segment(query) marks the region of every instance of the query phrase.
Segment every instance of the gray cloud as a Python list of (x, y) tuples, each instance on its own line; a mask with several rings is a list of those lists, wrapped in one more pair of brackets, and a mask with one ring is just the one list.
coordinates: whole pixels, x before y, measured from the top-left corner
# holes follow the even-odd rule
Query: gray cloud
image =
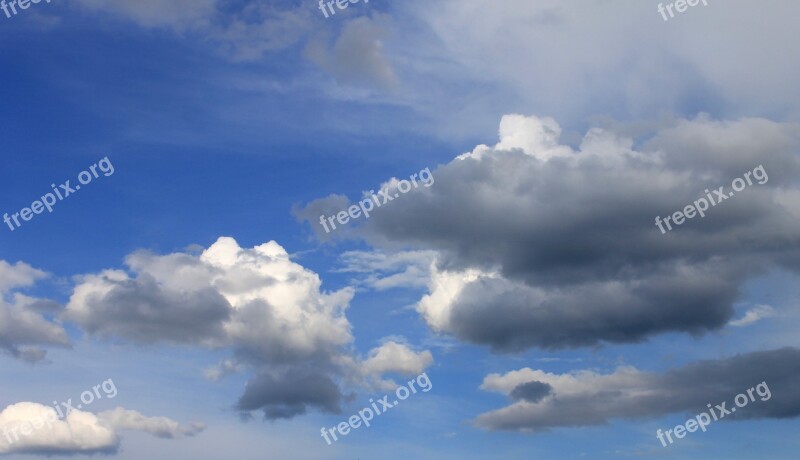
[(46, 277), (46, 273), (20, 261), (13, 265), (0, 259), (0, 350), (20, 360), (31, 363), (45, 362), (47, 353), (43, 346), (70, 347), (70, 341), (66, 332), (58, 321), (51, 317), (62, 307), (50, 300), (31, 297), (20, 293), (20, 289), (33, 286), (37, 281)]
[(388, 17), (378, 15), (373, 18), (362, 17), (349, 21), (344, 27), (340, 35), (330, 49), (322, 40), (313, 41), (306, 47), (306, 55), (312, 61), (335, 77), (338, 83), (363, 86), (391, 88), (397, 84), (397, 78), (384, 52), (383, 39), (389, 35)]
[[(731, 318), (740, 287), (747, 280), (773, 267), (799, 269), (800, 245), (796, 237), (800, 214), (798, 183), (798, 126), (757, 119), (717, 122), (706, 117), (680, 121), (653, 134), (637, 148), (632, 141), (607, 130), (591, 128), (577, 148), (559, 143), (560, 127), (550, 118), (505, 116), (500, 125), (500, 142), (493, 147), (482, 145), (435, 170), (436, 184), (428, 189), (415, 191), (379, 210), (358, 226), (339, 229), (340, 236), (363, 237), (374, 246), (435, 250), (440, 254), (429, 281), (429, 292), (417, 307), (432, 328), (502, 351), (516, 351), (531, 347), (553, 349), (641, 341), (654, 334), (675, 331), (697, 334), (723, 327)], [(665, 235), (654, 224), (654, 217), (670, 215), (722, 185), (729, 193), (731, 181), (761, 164), (768, 171), (768, 183), (751, 186)]]
[(535, 401), (519, 401), (501, 409), (480, 415), (474, 422), (480, 427), (493, 430), (541, 431), (558, 427), (573, 427), (605, 424), (614, 419), (643, 419), (683, 412), (690, 416), (707, 410), (707, 404), (715, 405), (725, 401), (730, 409), (736, 396), (764, 382), (768, 391), (756, 393), (755, 400), (724, 419), (733, 420), (771, 418), (793, 418), (800, 415), (800, 395), (796, 383), (800, 377), (800, 351), (794, 347), (739, 355), (725, 359), (699, 361), (661, 374), (640, 371), (630, 367), (622, 367), (609, 374), (600, 374), (590, 371), (583, 371), (570, 374), (552, 374), (527, 368), (501, 375), (493, 374), (485, 378), (481, 388), (505, 394), (514, 399), (524, 381), (537, 381), (551, 386), (552, 390), (545, 396)]
[(319, 372), (297, 369), (292, 369), (283, 375), (276, 376), (268, 374), (257, 375), (247, 383), (244, 393), (237, 404), (237, 408), (242, 411), (263, 410), (265, 417), (269, 419), (291, 418), (298, 415), (306, 413), (307, 407), (314, 407), (322, 411), (337, 414), (341, 412), (340, 403), (342, 396), (338, 386), (329, 376)]
[(145, 273), (135, 279), (115, 280), (109, 277), (105, 280), (110, 286), (107, 292), (94, 296), (84, 304), (84, 309), (71, 308), (65, 317), (78, 323), (89, 333), (110, 337), (119, 337), (144, 344), (162, 341), (178, 343), (199, 343), (221, 340), (224, 335), (223, 324), (230, 316), (230, 306), (224, 297), (210, 287), (193, 291), (180, 292), (162, 287), (153, 276)]
[(523, 400), (531, 403), (535, 403), (540, 401), (552, 392), (553, 388), (550, 384), (538, 381), (532, 381), (524, 383), (518, 385), (510, 392), (509, 396), (515, 400)]

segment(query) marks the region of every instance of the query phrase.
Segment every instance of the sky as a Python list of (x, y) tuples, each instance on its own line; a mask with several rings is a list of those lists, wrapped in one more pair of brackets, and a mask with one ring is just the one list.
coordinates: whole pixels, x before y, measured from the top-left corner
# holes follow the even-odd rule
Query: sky
[(800, 95), (793, 86), (800, 77), (795, 21), (800, 4), (789, 0), (699, 0), (696, 4), (625, 0), (419, 0), (316, 3), (311, 0), (41, 0), (35, 3), (0, 2), (0, 150), (0, 457), (14, 460), (44, 458), (301, 459), (448, 459), (796, 458), (800, 390)]

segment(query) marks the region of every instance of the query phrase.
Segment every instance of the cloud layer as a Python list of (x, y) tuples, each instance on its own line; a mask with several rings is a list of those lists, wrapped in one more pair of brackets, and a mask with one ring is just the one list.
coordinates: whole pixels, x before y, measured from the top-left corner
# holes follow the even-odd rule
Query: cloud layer
[(642, 371), (632, 367), (621, 367), (609, 374), (601, 374), (591, 371), (582, 371), (565, 374), (554, 374), (526, 368), (504, 374), (491, 374), (484, 379), (481, 389), (507, 395), (517, 401), (506, 407), (480, 415), (474, 422), (477, 426), (492, 430), (541, 431), (553, 428), (601, 425), (615, 419), (644, 419), (682, 412), (692, 415), (708, 410), (707, 404), (716, 405), (726, 400), (728, 409), (733, 407), (734, 397), (765, 381), (768, 392), (762, 390), (750, 404), (725, 419), (795, 418), (800, 414), (800, 394), (795, 383), (800, 377), (800, 351), (794, 347), (739, 355), (725, 359), (700, 361), (660, 374)]

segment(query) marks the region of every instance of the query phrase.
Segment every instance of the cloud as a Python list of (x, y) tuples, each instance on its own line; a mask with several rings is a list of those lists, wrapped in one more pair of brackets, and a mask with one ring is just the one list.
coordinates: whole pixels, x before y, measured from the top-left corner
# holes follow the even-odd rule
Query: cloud
[(0, 349), (14, 357), (30, 363), (40, 362), (46, 360), (46, 351), (41, 346), (70, 347), (70, 341), (65, 331), (58, 321), (50, 319), (48, 314), (54, 313), (62, 307), (51, 301), (27, 296), (15, 291), (21, 288), (33, 286), (36, 281), (47, 277), (46, 273), (21, 262), (12, 265), (0, 259)]
[(370, 351), (369, 358), (364, 361), (363, 366), (365, 371), (371, 374), (379, 375), (386, 373), (397, 373), (405, 376), (409, 376), (421, 374), (425, 369), (433, 363), (433, 359), (432, 354), (428, 351), (418, 353), (414, 352), (411, 348), (404, 344), (392, 341), (388, 341), (379, 347)]
[(660, 374), (642, 371), (632, 367), (621, 367), (609, 374), (601, 374), (591, 371), (582, 371), (565, 374), (555, 374), (525, 368), (502, 375), (492, 374), (483, 379), (482, 389), (507, 395), (516, 400), (522, 388), (530, 382), (536, 382), (551, 386), (547, 395), (536, 394), (535, 401), (520, 400), (501, 409), (482, 414), (473, 421), (476, 425), (486, 429), (537, 432), (553, 428), (601, 425), (617, 419), (634, 420), (657, 417), (680, 412), (696, 414), (707, 410), (707, 404), (716, 404), (726, 401), (730, 408), (736, 396), (765, 381), (769, 394), (762, 390), (761, 397), (726, 419), (796, 418), (800, 413), (800, 393), (795, 384), (800, 375), (800, 350), (791, 347), (739, 355), (724, 359), (700, 361)]
[(776, 313), (775, 309), (768, 305), (757, 305), (745, 313), (744, 317), (730, 322), (730, 326), (740, 327), (753, 324), (765, 318), (774, 316)]
[(536, 403), (540, 401), (550, 394), (552, 393), (553, 387), (549, 384), (535, 380), (528, 382), (522, 383), (518, 385), (509, 393), (509, 397), (514, 400), (523, 400), (530, 403)]
[[(116, 336), (144, 344), (160, 341), (180, 343), (212, 343), (221, 341), (224, 337), (223, 322), (230, 317), (231, 307), (223, 296), (210, 287), (200, 287), (195, 290), (172, 289), (169, 284), (161, 284), (153, 275), (145, 270), (132, 279), (122, 271), (106, 271), (100, 274), (84, 277), (76, 288), (67, 307), (65, 318), (79, 324), (89, 333), (107, 337)], [(193, 260), (196, 268), (205, 268)], [(198, 277), (198, 283), (204, 281)]]
[(682, 331), (696, 334), (724, 326), (732, 314), (732, 304), (737, 297), (737, 275), (722, 264), (665, 264), (661, 268), (631, 279), (590, 281), (559, 286), (535, 285), (507, 279), (496, 273), (481, 272), (474, 269), (461, 272), (435, 272), (430, 283), (431, 292), (418, 302), (418, 310), (434, 330), (454, 333), (457, 337), (473, 342), (490, 346), (494, 351), (513, 352), (534, 347), (549, 350), (593, 346), (606, 342), (619, 343), (635, 343), (655, 334), (673, 331)]
[(0, 260), (0, 292), (7, 292), (14, 288), (32, 286), (37, 280), (45, 278), (47, 274), (40, 270), (34, 268), (29, 265), (22, 262), (18, 262), (12, 265), (4, 260)]
[(9, 406), (0, 412), (0, 454), (17, 453), (26, 453), (46, 455), (59, 455), (105, 453), (113, 453), (118, 450), (120, 443), (119, 430), (132, 430), (144, 432), (163, 438), (173, 438), (193, 435), (203, 430), (203, 424), (193, 424), (188, 427), (181, 427), (179, 423), (165, 417), (147, 417), (135, 411), (119, 408), (98, 414), (77, 410), (70, 411), (63, 419), (59, 419), (56, 410), (52, 407), (30, 402), (21, 402)]
[(195, 422), (187, 426), (182, 426), (177, 422), (166, 417), (161, 416), (155, 417), (148, 417), (134, 410), (128, 410), (121, 407), (118, 407), (112, 410), (99, 413), (97, 416), (100, 420), (106, 421), (114, 430), (131, 430), (145, 432), (160, 438), (167, 438), (169, 439), (194, 436), (202, 431), (206, 428), (205, 424)]
[[(732, 317), (742, 283), (772, 268), (799, 269), (800, 251), (795, 235), (800, 218), (800, 211), (793, 199), (800, 195), (797, 180), (799, 126), (749, 118), (732, 121), (716, 121), (704, 116), (660, 128), (635, 146), (633, 140), (602, 128), (591, 128), (575, 148), (559, 142), (560, 126), (553, 119), (510, 115), (501, 120), (499, 142), (493, 146), (481, 145), (434, 171), (435, 186), (409, 194), (374, 213), (358, 227), (341, 229), (341, 237), (362, 238), (375, 247), (435, 251), (439, 256), (430, 271), (428, 294), (417, 303), (419, 312), (434, 330), (450, 333), (466, 341), (490, 346), (493, 350), (513, 352), (535, 347), (551, 350), (616, 343), (635, 343), (664, 332), (699, 334), (724, 327)], [(761, 164), (769, 176), (767, 183), (753, 185), (665, 235), (654, 225), (654, 216), (668, 216), (722, 185), (730, 191), (731, 181)]]
[(416, 376), (421, 374), (434, 362), (432, 353), (426, 350), (417, 352), (404, 343), (394, 340), (388, 340), (380, 346), (369, 351), (368, 358), (361, 363), (360, 370), (366, 380), (371, 384), (372, 388), (385, 391), (393, 391), (399, 386), (394, 380), (381, 378), (385, 374), (395, 374), (405, 377)]
[(113, 428), (91, 413), (77, 410), (71, 411), (63, 420), (59, 420), (54, 408), (30, 402), (22, 402), (6, 407), (0, 414), (0, 431), (4, 432), (0, 439), (0, 453), (20, 452), (60, 454), (74, 453), (113, 452), (117, 450), (120, 440)]
[(228, 358), (225, 359), (217, 365), (209, 368), (204, 371), (204, 376), (208, 379), (215, 382), (221, 380), (224, 376), (235, 374), (243, 370), (243, 365), (234, 359)]
[(100, 0), (77, 0), (77, 4), (89, 11), (107, 13), (132, 22), (143, 28), (168, 29), (180, 34), (193, 36), (214, 44), (221, 55), (235, 61), (249, 61), (261, 59), (266, 53), (285, 49), (304, 39), (313, 30), (309, 10), (303, 7), (285, 8), (264, 3), (250, 3), (239, 5), (225, 5), (217, 0), (119, 0), (112, 2)]
[(347, 251), (340, 255), (340, 261), (344, 266), (336, 271), (344, 273), (353, 273), (358, 275), (357, 282), (361, 285), (380, 291), (395, 288), (405, 287), (412, 288), (425, 288), (430, 277), (430, 267), (436, 255), (436, 251), (405, 251), (388, 253), (380, 251)]
[(230, 373), (251, 370), (255, 373), (235, 407), (244, 412), (262, 410), (267, 418), (288, 418), (304, 413), (310, 408), (337, 413), (343, 393), (339, 385), (368, 386), (370, 382), (364, 381), (359, 358), (353, 353), (351, 327), (345, 312), (355, 292), (351, 287), (324, 293), (319, 275), (290, 260), (289, 254), (274, 240), (251, 248), (241, 248), (233, 238), (222, 237), (199, 254), (178, 253), (161, 255), (140, 251), (126, 257), (127, 270), (108, 270), (79, 277), (64, 314), (65, 318), (76, 323), (91, 335), (106, 338), (120, 338), (141, 344), (162, 342), (231, 349), (234, 355), (205, 373), (208, 378), (219, 379)]
[(396, 75), (384, 51), (383, 39), (389, 35), (388, 16), (377, 15), (372, 18), (360, 17), (350, 21), (345, 25), (339, 36), (330, 49), (322, 40), (311, 41), (306, 49), (306, 56), (313, 62), (331, 74), (341, 84), (348, 84), (358, 86), (392, 88), (398, 83)]
[[(413, 106), (436, 135), (470, 139), (495, 118), (511, 110), (536, 110), (556, 116), (570, 128), (585, 122), (587, 114), (615, 114), (623, 120), (657, 120), (664, 112), (694, 115), (699, 109), (715, 113), (772, 115), (781, 113), (797, 120), (800, 99), (787, 83), (800, 77), (800, 67), (774, 56), (796, 54), (791, 18), (800, 12), (800, 5), (788, 0), (779, 0), (766, 7), (746, 2), (728, 2), (724, 8), (702, 7), (665, 24), (653, 3), (626, 4), (613, 2), (567, 3), (556, 0), (535, 1), (510, 0), (495, 8), (479, 0), (433, 3), (422, 0), (394, 2), (389, 10), (404, 32), (388, 42), (389, 56), (406, 84), (414, 87), (404, 92), (403, 104)], [(769, 19), (748, 29), (746, 33), (733, 33), (755, 15)], [(744, 69), (734, 56), (741, 54), (752, 56), (751, 64)], [(707, 30), (720, 30), (720, 34), (709, 38)], [(750, 85), (766, 89), (755, 95)], [(773, 49), (776, 54), (758, 52), (763, 49)]]
[(315, 407), (322, 411), (337, 414), (341, 413), (340, 404), (342, 397), (341, 391), (335, 382), (326, 374), (306, 369), (291, 369), (285, 374), (276, 376), (268, 374), (258, 375), (248, 382), (244, 393), (237, 404), (238, 409), (245, 412), (261, 409), (267, 419), (291, 418), (298, 415), (306, 413), (307, 407)]
[(110, 13), (130, 20), (143, 27), (167, 27), (182, 30), (207, 23), (216, 11), (218, 0), (118, 0), (111, 2), (100, 0), (78, 0), (74, 3), (90, 10)]

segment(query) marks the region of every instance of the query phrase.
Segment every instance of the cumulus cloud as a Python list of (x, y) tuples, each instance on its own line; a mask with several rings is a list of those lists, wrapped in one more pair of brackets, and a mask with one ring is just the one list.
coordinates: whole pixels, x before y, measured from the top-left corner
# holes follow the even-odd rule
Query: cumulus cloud
[(259, 374), (248, 382), (244, 392), (237, 405), (238, 409), (245, 411), (250, 411), (262, 409), (266, 418), (271, 419), (289, 418), (306, 413), (308, 407), (315, 407), (323, 412), (336, 413), (341, 413), (340, 405), (342, 394), (336, 382), (323, 372), (317, 372), (310, 369), (291, 369), (284, 374), (267, 373)]
[(57, 303), (48, 300), (31, 297), (15, 291), (34, 285), (36, 281), (46, 277), (46, 273), (21, 262), (12, 265), (0, 259), (0, 350), (24, 361), (33, 363), (45, 360), (47, 351), (41, 346), (70, 347), (70, 342), (66, 332), (57, 320), (52, 318), (52, 314), (61, 308)]
[(398, 373), (404, 375), (416, 375), (422, 373), (433, 361), (432, 354), (428, 351), (418, 353), (414, 352), (411, 348), (404, 344), (392, 341), (388, 341), (379, 347), (370, 351), (368, 359), (364, 361), (363, 365), (366, 372), (377, 375), (385, 373)]
[(71, 411), (63, 420), (59, 420), (54, 408), (30, 402), (22, 402), (6, 407), (0, 414), (0, 429), (4, 433), (0, 438), (0, 453), (20, 452), (43, 453), (72, 453), (113, 452), (118, 448), (119, 438), (113, 428), (92, 413), (75, 410)]
[[(431, 271), (428, 294), (418, 304), (418, 310), (433, 329), (501, 351), (517, 351), (532, 347), (555, 349), (642, 341), (655, 334), (672, 331), (699, 334), (725, 326), (734, 314), (733, 306), (745, 281), (772, 268), (799, 269), (800, 251), (795, 236), (800, 216), (790, 198), (798, 194), (798, 126), (759, 119), (716, 121), (704, 116), (661, 129), (635, 146), (633, 141), (608, 130), (591, 128), (576, 148), (559, 142), (560, 129), (553, 119), (512, 115), (502, 119), (499, 142), (493, 147), (482, 145), (435, 170), (436, 185), (414, 192), (373, 213), (352, 236), (361, 236), (374, 246), (437, 251), (438, 259)], [(709, 210), (704, 218), (691, 219), (663, 235), (654, 224), (655, 215), (667, 216), (705, 195), (704, 189), (730, 185), (732, 180), (762, 164), (769, 177), (767, 184), (755, 184)]]
[(135, 411), (120, 408), (96, 414), (79, 410), (71, 410), (63, 419), (59, 419), (56, 410), (52, 407), (30, 402), (21, 402), (9, 406), (0, 412), (0, 454), (17, 453), (26, 453), (48, 455), (90, 454), (95, 453), (113, 453), (118, 450), (120, 443), (119, 430), (132, 430), (145, 432), (163, 438), (173, 438), (193, 435), (203, 430), (204, 425), (195, 423), (187, 427), (181, 427), (179, 423), (165, 417), (147, 417)]
[(395, 374), (405, 377), (421, 375), (434, 361), (432, 353), (426, 350), (418, 352), (413, 350), (409, 345), (393, 340), (388, 340), (382, 345), (371, 350), (367, 358), (361, 364), (361, 371), (367, 380), (375, 388), (390, 391), (398, 387), (397, 383), (390, 379), (382, 379), (383, 374)]
[(160, 255), (139, 251), (126, 257), (127, 270), (108, 270), (80, 277), (63, 315), (94, 336), (121, 338), (142, 344), (162, 342), (232, 349), (234, 355), (205, 373), (208, 378), (219, 379), (228, 374), (248, 369), (255, 373), (235, 407), (244, 412), (262, 410), (267, 418), (286, 418), (305, 413), (309, 407), (328, 412), (338, 412), (342, 396), (341, 384), (366, 385), (364, 381), (352, 381), (351, 375), (362, 375), (360, 360), (353, 353), (351, 327), (345, 312), (355, 292), (351, 287), (331, 292), (322, 291), (320, 276), (290, 260), (289, 253), (273, 241), (250, 248), (241, 248), (233, 238), (223, 237), (199, 254), (180, 253)]
[[(694, 414), (707, 410), (707, 404), (718, 404), (726, 400), (729, 408), (735, 396), (764, 382), (769, 393), (761, 389), (761, 397), (725, 419), (796, 418), (800, 413), (800, 396), (795, 383), (800, 376), (800, 350), (792, 347), (733, 356), (725, 359), (699, 361), (661, 374), (643, 371), (630, 367), (621, 367), (608, 374), (602, 374), (592, 371), (581, 371), (565, 374), (556, 374), (526, 368), (504, 374), (491, 374), (484, 379), (481, 389), (506, 395), (517, 401), (501, 409), (482, 414), (474, 421), (477, 426), (487, 429), (537, 432), (553, 428), (601, 425), (615, 419), (642, 419), (682, 412)], [(534, 389), (534, 398), (525, 398), (530, 389)]]

